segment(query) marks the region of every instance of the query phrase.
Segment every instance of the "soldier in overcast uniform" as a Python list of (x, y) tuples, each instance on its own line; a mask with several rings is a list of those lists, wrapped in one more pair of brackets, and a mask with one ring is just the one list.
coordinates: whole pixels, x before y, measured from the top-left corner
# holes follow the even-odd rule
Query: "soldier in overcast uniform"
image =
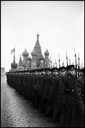
[(46, 74), (45, 74), (44, 78), (45, 76), (45, 83), (43, 93), (44, 107), (43, 105), (44, 109), (44, 113), (45, 112), (47, 100), (49, 92), (51, 82), (50, 79), (51, 72), (49, 68), (48, 68), (46, 69), (45, 70)]
[(7, 80), (8, 84), (14, 88), (18, 91), (24, 96), (31, 102), (41, 110), (47, 114), (45, 115), (51, 115), (53, 119), (57, 121), (60, 124), (58, 125), (63, 127), (72, 126), (78, 126), (82, 127), (84, 123), (84, 71), (85, 69), (81, 70), (81, 74), (77, 79), (76, 75), (76, 71), (74, 67), (74, 65), (70, 65), (65, 68), (66, 67), (60, 67), (59, 69), (55, 68), (49, 69), (51, 68), (44, 69), (30, 70), (28, 74), (24, 72), (20, 73), (21, 72), (15, 72), (7, 73)]
[(59, 69), (60, 71), (59, 70), (60, 74), (59, 85), (59, 93), (61, 105), (60, 116), (59, 126), (65, 126), (67, 114), (66, 108), (66, 104), (65, 93), (65, 77), (66, 71), (64, 66)]
[(76, 114), (75, 120), (72, 125), (78, 127), (84, 127), (84, 98), (83, 100), (84, 96), (84, 74), (85, 69), (84, 67), (82, 71), (83, 73), (83, 74), (78, 77), (75, 82), (76, 90), (76, 113), (75, 116)]
[(68, 116), (67, 120), (67, 124), (69, 127), (72, 123), (74, 119), (75, 115), (75, 108), (76, 104), (75, 100), (76, 94), (75, 93), (76, 87), (75, 89), (75, 84), (76, 76), (75, 78), (76, 73), (75, 70), (74, 65), (69, 65), (68, 67), (67, 65), (66, 71), (67, 69), (65, 80), (65, 87), (66, 85), (65, 90), (66, 101), (67, 109), (67, 116)]
[(59, 90), (59, 81), (60, 77), (61, 77), (59, 73), (58, 73), (56, 77), (53, 78), (51, 91), (52, 95), (51, 95), (53, 98), (53, 117), (52, 115), (53, 120), (55, 120), (59, 121), (60, 117), (61, 106), (62, 106), (60, 99)]
[(45, 112), (45, 105), (44, 107), (45, 102), (43, 96), (44, 88), (46, 79), (45, 75), (46, 77), (46, 74), (45, 69), (42, 69), (41, 78), (40, 77), (40, 82), (39, 95), (40, 96), (39, 101), (39, 109)]

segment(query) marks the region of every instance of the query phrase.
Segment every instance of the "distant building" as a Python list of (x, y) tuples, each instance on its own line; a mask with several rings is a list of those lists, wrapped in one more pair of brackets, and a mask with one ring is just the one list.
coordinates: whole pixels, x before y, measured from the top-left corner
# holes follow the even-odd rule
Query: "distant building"
[(46, 48), (45, 54), (44, 52), (45, 58), (42, 54), (42, 52), (41, 47), (39, 41), (39, 36), (37, 33), (37, 38), (36, 43), (32, 52), (31, 53), (32, 59), (29, 55), (29, 54), (26, 49), (25, 49), (23, 53), (22, 52), (23, 59), (22, 59), (20, 54), (20, 57), (19, 62), (17, 67), (18, 69), (22, 68), (27, 69), (32, 69), (45, 68), (43, 67), (48, 68), (50, 65), (49, 53), (47, 49)]

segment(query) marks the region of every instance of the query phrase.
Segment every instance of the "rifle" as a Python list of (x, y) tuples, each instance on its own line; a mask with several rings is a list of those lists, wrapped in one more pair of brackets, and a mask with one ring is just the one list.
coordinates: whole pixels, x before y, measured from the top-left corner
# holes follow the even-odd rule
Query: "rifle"
[(74, 55), (75, 59), (75, 63), (76, 73), (76, 78), (77, 76), (77, 60), (76, 51), (74, 47), (74, 53), (75, 51)]
[(66, 64), (68, 67), (68, 61), (67, 50), (66, 53)]
[(58, 55), (59, 59), (58, 61), (59, 63), (59, 69), (60, 67), (60, 55)]
[(78, 53), (78, 76), (79, 76), (80, 64), (80, 60), (79, 51)]

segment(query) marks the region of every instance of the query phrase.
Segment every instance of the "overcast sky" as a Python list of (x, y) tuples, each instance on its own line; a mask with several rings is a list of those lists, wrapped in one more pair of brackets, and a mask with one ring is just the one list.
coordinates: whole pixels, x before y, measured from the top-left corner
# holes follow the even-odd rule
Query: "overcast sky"
[(11, 54), (11, 50), (14, 48), (14, 44), (15, 44), (16, 54), (15, 52), (16, 58), (16, 62), (18, 63), (20, 55), (24, 50), (26, 48), (28, 52), (30, 57), (31, 57), (31, 53), (35, 45), (37, 36), (36, 38), (37, 32), (40, 36), (39, 39), (42, 51), (43, 56), (46, 49), (48, 49), (52, 61), (55, 62), (55, 57), (57, 62), (58, 62), (58, 54), (60, 54), (61, 62), (61, 64), (63, 60), (66, 64), (66, 49), (67, 51), (68, 56), (71, 60), (71, 62), (74, 61), (74, 47), (75, 47), (77, 55), (79, 51), (80, 55), (81, 63), (83, 62), (84, 64), (84, 1), (33, 1), (1, 1), (1, 66), (5, 68), (6, 72), (7, 71), (11, 68), (11, 64), (13, 60), (13, 54)]

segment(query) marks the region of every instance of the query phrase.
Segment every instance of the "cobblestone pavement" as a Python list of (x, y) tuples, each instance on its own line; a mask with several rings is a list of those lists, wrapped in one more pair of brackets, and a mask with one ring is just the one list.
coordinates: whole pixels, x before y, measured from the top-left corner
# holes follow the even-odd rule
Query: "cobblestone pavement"
[(57, 123), (53, 122), (52, 122), (50, 117), (47, 117), (41, 112), (31, 104), (30, 104), (28, 100), (25, 99), (16, 92), (13, 88), (9, 87), (6, 83), (6, 78), (5, 76), (1, 76), (1, 127), (57, 127)]

